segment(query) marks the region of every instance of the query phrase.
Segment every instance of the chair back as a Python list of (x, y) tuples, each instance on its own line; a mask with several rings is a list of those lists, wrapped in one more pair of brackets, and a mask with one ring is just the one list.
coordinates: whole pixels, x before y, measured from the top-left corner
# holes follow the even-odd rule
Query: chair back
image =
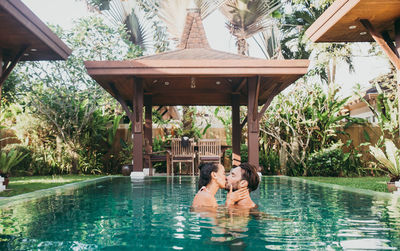
[(220, 157), (221, 155), (221, 140), (219, 139), (200, 139), (198, 142), (198, 151), (199, 157)]
[(182, 142), (181, 139), (175, 138), (173, 138), (171, 142), (171, 154), (172, 156), (183, 157), (192, 157), (195, 155), (194, 146), (194, 140), (193, 138), (189, 139), (189, 145), (185, 147), (182, 146)]

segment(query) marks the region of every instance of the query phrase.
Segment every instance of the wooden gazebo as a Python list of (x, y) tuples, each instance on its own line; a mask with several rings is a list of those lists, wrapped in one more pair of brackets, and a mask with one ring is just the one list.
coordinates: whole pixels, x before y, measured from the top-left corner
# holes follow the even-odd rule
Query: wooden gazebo
[[(398, 81), (397, 94), (400, 100), (400, 0), (336, 0), (314, 23), (305, 33), (313, 42), (376, 42), (386, 54), (397, 69), (398, 75)], [(400, 122), (400, 101), (399, 103), (399, 124)]]
[(3, 65), (0, 69), (0, 97), (1, 95), (1, 87), (15, 66), (20, 61), (55, 60), (65, 60), (71, 54), (71, 50), (30, 10), (19, 0), (0, 0), (0, 66)]
[[(133, 153), (134, 165), (134, 174), (142, 175), (143, 165), (143, 131), (145, 139), (152, 143), (152, 123), (151, 112), (152, 106), (181, 105), (195, 105), (232, 106), (232, 143), (234, 164), (240, 163), (240, 138), (242, 129), (247, 120), (248, 128), (248, 151), (249, 163), (259, 166), (258, 138), (259, 134), (259, 120), (274, 97), (276, 95), (307, 72), (309, 60), (264, 60), (218, 51), (211, 49), (208, 43), (199, 13), (195, 10), (189, 10), (180, 44), (177, 50), (127, 61), (91, 61), (85, 62), (88, 73), (107, 91), (119, 101), (127, 113), (133, 124), (133, 135), (134, 149)], [(248, 107), (247, 118), (241, 122), (239, 108), (241, 104)], [(145, 107), (145, 123), (144, 130), (142, 120), (143, 106)], [(258, 110), (259, 105), (263, 105), (261, 111)]]

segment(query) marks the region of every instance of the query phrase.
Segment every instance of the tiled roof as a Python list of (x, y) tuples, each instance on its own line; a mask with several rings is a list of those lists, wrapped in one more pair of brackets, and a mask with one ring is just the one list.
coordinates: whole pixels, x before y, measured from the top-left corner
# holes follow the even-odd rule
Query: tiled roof
[(221, 60), (242, 60), (257, 59), (259, 58), (254, 58), (237, 54), (230, 53), (211, 49), (201, 48), (197, 48), (193, 49), (181, 49), (175, 50), (153, 55), (140, 57), (134, 60), (177, 60), (182, 59), (180, 60), (201, 59), (207, 59), (214, 60), (212, 59)]

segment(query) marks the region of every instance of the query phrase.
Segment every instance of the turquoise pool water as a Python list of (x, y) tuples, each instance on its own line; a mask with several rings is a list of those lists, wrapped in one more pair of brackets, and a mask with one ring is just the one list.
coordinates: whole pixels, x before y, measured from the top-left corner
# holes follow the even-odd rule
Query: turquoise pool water
[[(253, 200), (259, 205), (259, 210), (267, 214), (261, 216), (229, 214), (225, 209), (220, 209), (216, 215), (203, 214), (190, 211), (190, 205), (196, 190), (196, 179), (189, 177), (154, 177), (132, 183), (129, 178), (120, 177), (111, 179), (75, 190), (59, 190), (53, 195), (0, 209), (0, 250), (137, 250), (141, 249), (174, 250), (244, 250), (266, 249), (273, 250), (352, 250), (357, 249), (390, 250), (400, 248), (400, 209), (396, 199), (379, 198), (375, 196), (337, 190), (329, 187), (324, 187), (287, 178), (273, 177), (264, 177), (258, 190), (252, 193)], [(220, 203), (224, 201), (225, 193), (221, 192), (217, 196)]]

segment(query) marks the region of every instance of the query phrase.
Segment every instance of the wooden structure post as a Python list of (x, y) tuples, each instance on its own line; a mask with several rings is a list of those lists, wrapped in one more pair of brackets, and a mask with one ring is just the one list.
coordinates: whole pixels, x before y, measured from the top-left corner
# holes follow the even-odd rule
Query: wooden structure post
[(143, 172), (143, 98), (144, 100), (142, 80), (134, 77), (133, 82), (134, 89), (133, 106), (132, 136), (133, 138), (133, 172)]
[(232, 165), (235, 166), (240, 165), (241, 161), (240, 151), (241, 135), (242, 129), (240, 123), (240, 93), (235, 93), (233, 94), (232, 95)]
[(247, 112), (248, 134), (248, 163), (252, 164), (258, 168), (259, 166), (259, 142), (258, 138), (259, 134), (259, 127), (258, 104), (258, 99), (260, 87), (260, 77), (252, 77), (248, 79), (248, 101)]
[(148, 94), (144, 95), (145, 116), (144, 134), (145, 146), (145, 154), (149, 155), (148, 156), (148, 160), (146, 164), (145, 162), (146, 168), (149, 168), (149, 176), (152, 176), (153, 171), (152, 170), (151, 156), (152, 150), (153, 141), (152, 140), (152, 98), (151, 94)]
[(146, 141), (148, 141), (149, 146), (152, 146), (153, 145), (152, 138), (152, 96), (148, 94), (147, 93), (144, 97), (145, 113), (145, 119), (144, 136)]

